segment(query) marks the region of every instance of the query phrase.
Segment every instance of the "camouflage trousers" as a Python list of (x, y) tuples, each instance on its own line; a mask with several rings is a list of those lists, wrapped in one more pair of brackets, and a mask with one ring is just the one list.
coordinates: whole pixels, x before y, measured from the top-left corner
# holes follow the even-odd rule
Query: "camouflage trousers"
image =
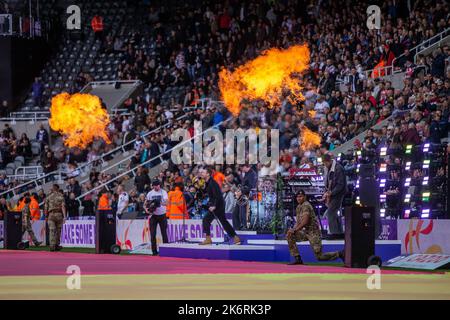
[(317, 260), (322, 261), (334, 260), (340, 257), (338, 252), (322, 252), (322, 243), (321, 239), (320, 234), (314, 235), (308, 234), (301, 230), (294, 233), (288, 235), (287, 238), (289, 249), (291, 256), (295, 257), (300, 255), (298, 249), (296, 242), (303, 241), (309, 241), (311, 247)]
[(25, 232), (29, 232), (28, 233), (31, 238), (33, 242), (33, 244), (36, 244), (38, 241), (36, 237), (32, 228), (31, 221), (28, 219), (22, 221), (22, 237)]
[(64, 218), (63, 213), (61, 212), (51, 212), (48, 216), (49, 239), (50, 247), (51, 248), (55, 248), (60, 245), (61, 232), (63, 224)]

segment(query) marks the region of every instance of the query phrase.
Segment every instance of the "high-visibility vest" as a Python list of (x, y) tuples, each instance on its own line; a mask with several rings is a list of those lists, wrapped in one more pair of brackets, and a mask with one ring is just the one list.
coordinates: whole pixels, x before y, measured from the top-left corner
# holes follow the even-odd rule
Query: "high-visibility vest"
[(101, 17), (97, 16), (96, 16), (92, 18), (91, 25), (94, 32), (103, 31), (103, 21)]
[(185, 219), (189, 219), (189, 214), (188, 216), (187, 208), (184, 196), (182, 191), (177, 187), (174, 191), (170, 191), (168, 194), (168, 200), (166, 206), (166, 214), (169, 219), (183, 219), (183, 214)]
[(41, 214), (38, 201), (34, 198), (31, 198), (30, 208), (31, 216), (31, 220), (39, 220), (41, 216)]
[(381, 60), (375, 67), (373, 70), (371, 77), (374, 78), (374, 79), (385, 75), (385, 71), (384, 70), (385, 64), (384, 60)]
[(109, 200), (107, 195), (106, 194), (102, 194), (102, 195), (99, 199), (98, 206), (98, 210), (111, 210), (111, 208), (109, 204)]

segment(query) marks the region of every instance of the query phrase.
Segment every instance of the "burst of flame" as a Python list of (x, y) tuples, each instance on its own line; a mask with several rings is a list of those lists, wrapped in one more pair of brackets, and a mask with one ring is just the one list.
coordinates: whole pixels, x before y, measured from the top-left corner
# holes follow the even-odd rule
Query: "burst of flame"
[(284, 50), (273, 48), (265, 51), (258, 57), (240, 66), (232, 72), (223, 68), (219, 74), (219, 86), (224, 103), (231, 113), (236, 116), (241, 112), (241, 103), (246, 100), (255, 100), (260, 99), (266, 102), (271, 108), (281, 104), (282, 93), (286, 90), (290, 90), (290, 99), (294, 102), (304, 100), (303, 96), (300, 92), (302, 88), (300, 81), (294, 76), (304, 71), (309, 68), (309, 48), (305, 45), (296, 45)]
[(301, 146), (300, 146), (302, 150), (309, 150), (320, 145), (321, 141), (321, 139), (320, 135), (312, 131), (306, 127), (304, 127), (301, 132), (300, 134), (301, 142)]
[(84, 149), (96, 138), (102, 138), (107, 144), (111, 142), (107, 134), (106, 129), (110, 122), (109, 115), (106, 109), (103, 108), (99, 97), (93, 95), (77, 93), (72, 95), (64, 92), (53, 97), (51, 103), (49, 124), (52, 129), (61, 133), (64, 137), (64, 144), (69, 147), (78, 147)]

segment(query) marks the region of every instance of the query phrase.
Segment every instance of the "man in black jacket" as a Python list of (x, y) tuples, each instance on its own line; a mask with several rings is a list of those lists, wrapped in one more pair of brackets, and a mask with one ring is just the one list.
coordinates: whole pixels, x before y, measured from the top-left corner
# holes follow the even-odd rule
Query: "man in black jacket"
[(218, 219), (229, 236), (233, 238), (233, 242), (237, 245), (241, 244), (241, 240), (237, 235), (234, 229), (228, 221), (225, 216), (225, 203), (223, 197), (222, 192), (219, 186), (216, 181), (212, 177), (212, 173), (213, 173), (211, 168), (205, 168), (200, 170), (201, 177), (205, 180), (206, 184), (206, 191), (208, 195), (209, 199), (209, 211), (203, 219), (203, 231), (206, 236), (204, 241), (200, 245), (212, 245), (211, 232), (211, 224), (214, 219)]
[(330, 238), (343, 238), (343, 231), (341, 219), (338, 215), (338, 211), (341, 209), (343, 200), (347, 190), (347, 184), (344, 169), (336, 160), (332, 159), (331, 154), (325, 154), (323, 157), (323, 162), (326, 168), (324, 181), (326, 189), (326, 193), (324, 194), (323, 199), (326, 203), (327, 209), (325, 213), (328, 222)]

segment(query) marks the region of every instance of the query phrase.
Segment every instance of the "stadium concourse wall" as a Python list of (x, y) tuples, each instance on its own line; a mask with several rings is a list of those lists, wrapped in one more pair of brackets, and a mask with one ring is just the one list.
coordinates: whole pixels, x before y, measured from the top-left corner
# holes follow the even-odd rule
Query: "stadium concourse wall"
[[(450, 254), (450, 220), (438, 219), (401, 219), (397, 220), (382, 219), (383, 230), (379, 240), (397, 240), (401, 242), (401, 254), (425, 253), (430, 254), (435, 253)], [(136, 219), (134, 220), (118, 220), (116, 228), (117, 232), (117, 243), (125, 250), (133, 250), (146, 245), (150, 242), (150, 231), (147, 219)], [(95, 220), (67, 220), (63, 227), (62, 234), (62, 247), (74, 247), (95, 248)], [(197, 219), (188, 219), (184, 226), (184, 230), (187, 240), (194, 242), (203, 240), (202, 221)], [(168, 234), (169, 242), (174, 242), (183, 238), (183, 221), (179, 220), (168, 220)], [(46, 232), (45, 221), (40, 220), (31, 222), (38, 240), (44, 240)], [(221, 227), (214, 221), (211, 228), (211, 234), (215, 242), (221, 242), (225, 239)], [(3, 221), (0, 221), (0, 238), (3, 238), (4, 228)], [(161, 237), (158, 228), (157, 241), (161, 244)], [(28, 239), (28, 235), (24, 234), (24, 239)]]

